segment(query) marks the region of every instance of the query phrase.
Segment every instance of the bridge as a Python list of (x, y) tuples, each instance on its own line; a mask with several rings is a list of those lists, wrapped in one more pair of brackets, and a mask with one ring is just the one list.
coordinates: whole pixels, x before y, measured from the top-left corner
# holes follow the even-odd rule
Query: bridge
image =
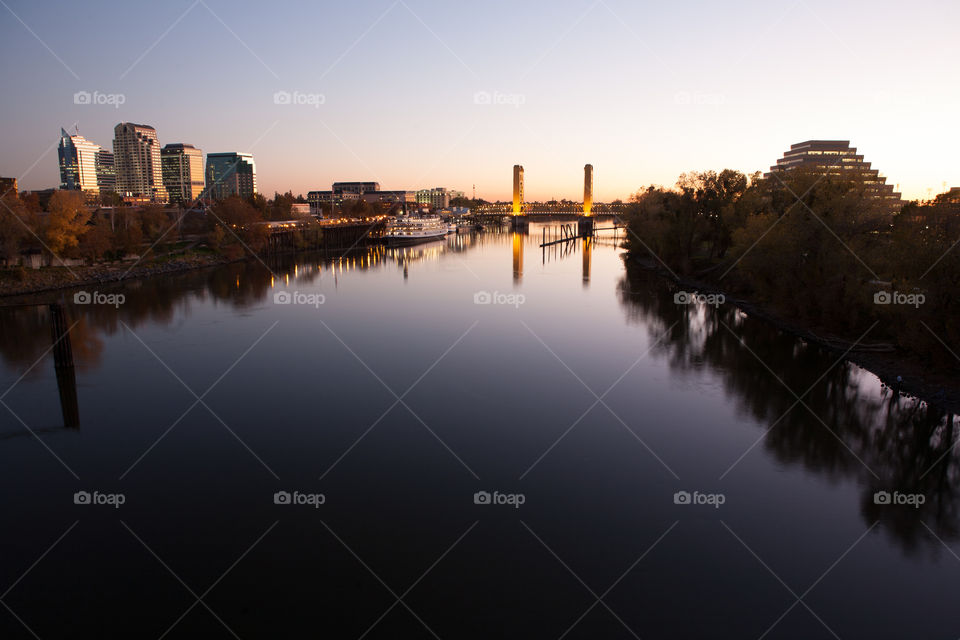
[(619, 201), (611, 203), (594, 203), (593, 198), (594, 177), (592, 164), (585, 164), (584, 172), (583, 202), (564, 201), (528, 202), (524, 199), (524, 169), (522, 165), (513, 165), (513, 198), (511, 203), (496, 203), (477, 207), (474, 214), (481, 220), (509, 217), (512, 226), (516, 229), (526, 228), (530, 219), (539, 220), (574, 217), (578, 220), (576, 237), (592, 237), (594, 230), (594, 219), (601, 217), (617, 217), (625, 211), (627, 205)]
[[(583, 203), (576, 202), (559, 204), (553, 204), (534, 202), (526, 202), (521, 205), (521, 213), (515, 215), (541, 216), (560, 215), (568, 216), (572, 215), (579, 216), (584, 215)], [(619, 202), (615, 203), (593, 203), (590, 216), (613, 216), (622, 214), (626, 209), (627, 203)], [(494, 203), (477, 207), (473, 211), (480, 215), (514, 215), (512, 203)]]

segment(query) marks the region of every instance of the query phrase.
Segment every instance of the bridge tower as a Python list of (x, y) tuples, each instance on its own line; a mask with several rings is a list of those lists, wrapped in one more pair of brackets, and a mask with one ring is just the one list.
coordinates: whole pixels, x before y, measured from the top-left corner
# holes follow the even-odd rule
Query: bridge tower
[(514, 165), (513, 170), (513, 215), (523, 215), (524, 191), (524, 170), (522, 165)]
[(584, 216), (590, 216), (591, 214), (593, 199), (593, 168), (591, 164), (586, 164), (584, 168), (584, 190), (583, 213)]
[[(586, 164), (584, 168), (584, 193), (583, 212), (578, 221), (578, 235), (584, 238), (592, 238), (594, 234), (594, 221), (592, 217), (593, 191), (593, 168), (591, 164)], [(585, 260), (587, 254), (585, 250)]]

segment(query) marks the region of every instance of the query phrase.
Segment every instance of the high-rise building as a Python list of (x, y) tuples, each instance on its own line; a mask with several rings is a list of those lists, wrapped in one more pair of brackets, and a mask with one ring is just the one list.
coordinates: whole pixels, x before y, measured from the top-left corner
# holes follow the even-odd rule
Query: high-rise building
[(207, 155), (206, 168), (206, 197), (219, 200), (235, 195), (245, 199), (252, 197), (257, 192), (256, 169), (252, 153), (225, 152), (223, 153), (211, 153)]
[(180, 205), (193, 203), (202, 195), (204, 184), (204, 170), (202, 150), (198, 149), (191, 144), (173, 143), (164, 146), (161, 150), (161, 161), (163, 182), (171, 202)]
[(116, 125), (113, 144), (116, 175), (117, 192), (124, 196), (147, 198), (155, 202), (167, 202), (168, 196), (162, 180), (160, 149), (156, 131), (153, 127), (131, 123), (120, 123)]
[(850, 141), (840, 140), (811, 140), (794, 144), (765, 176), (769, 178), (779, 172), (789, 171), (803, 167), (828, 176), (845, 176), (856, 177), (867, 185), (867, 193), (886, 202), (896, 211), (903, 205), (901, 194), (894, 190), (894, 186), (886, 183), (886, 178), (880, 175), (878, 170), (872, 169), (870, 162), (864, 162), (864, 156), (857, 154), (857, 149), (850, 147)]
[(114, 152), (101, 148), (96, 155), (96, 165), (97, 181), (101, 195), (110, 192), (116, 192), (116, 180), (115, 159)]
[(84, 192), (88, 195), (98, 195), (100, 191), (97, 178), (96, 163), (97, 154), (101, 151), (101, 147), (80, 135), (71, 135), (61, 128), (61, 135), (58, 150), (58, 155), (60, 174), (60, 189), (69, 190), (79, 190)]
[(524, 168), (520, 165), (514, 165), (513, 170), (513, 213), (516, 215), (522, 214), (523, 210), (524, 196)]
[(591, 164), (586, 164), (584, 168), (584, 192), (583, 213), (587, 216), (591, 215), (593, 199), (593, 168)]
[(416, 203), (423, 205), (428, 205), (433, 208), (438, 209), (447, 209), (450, 205), (451, 194), (446, 188), (440, 187), (435, 188), (418, 190), (416, 193)]
[(338, 195), (345, 193), (354, 193), (361, 195), (380, 190), (380, 184), (377, 182), (335, 182), (332, 186), (333, 192)]

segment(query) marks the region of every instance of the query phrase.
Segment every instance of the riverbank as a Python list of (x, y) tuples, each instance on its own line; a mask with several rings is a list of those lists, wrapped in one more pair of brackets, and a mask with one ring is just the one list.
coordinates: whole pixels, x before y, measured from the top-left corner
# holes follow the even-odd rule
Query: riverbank
[(219, 266), (235, 261), (213, 252), (201, 252), (196, 251), (153, 258), (138, 262), (123, 262), (84, 266), (60, 267), (55, 266), (38, 269), (0, 269), (0, 299), (77, 287), (115, 283), (142, 278), (178, 273), (198, 269)]
[[(836, 353), (844, 359), (877, 376), (885, 384), (894, 389), (899, 388), (902, 395), (912, 396), (922, 401), (955, 413), (960, 413), (960, 374), (944, 371), (931, 371), (929, 364), (898, 349), (868, 342), (856, 343), (856, 336), (851, 339), (832, 337), (827, 329), (819, 327), (802, 326), (782, 316), (765, 306), (754, 301), (736, 297), (708, 282), (691, 277), (678, 276), (651, 259), (636, 259), (624, 255), (626, 265), (653, 272), (689, 291), (710, 294), (723, 294), (725, 303), (732, 304), (749, 316), (760, 319), (787, 333)], [(903, 381), (898, 383), (898, 375)]]

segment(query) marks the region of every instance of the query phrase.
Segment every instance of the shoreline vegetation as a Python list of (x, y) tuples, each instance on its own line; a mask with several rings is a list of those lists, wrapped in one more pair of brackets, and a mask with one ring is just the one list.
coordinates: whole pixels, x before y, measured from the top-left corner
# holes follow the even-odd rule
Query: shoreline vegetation
[[(122, 206), (113, 198), (107, 207), (93, 206), (80, 191), (58, 190), (51, 194), (48, 201), (41, 203), (36, 193), (10, 193), (0, 196), (0, 266), (0, 298), (87, 285), (104, 284), (225, 264), (247, 258), (252, 254), (263, 255), (271, 248), (269, 223), (297, 218), (298, 226), (286, 239), (282, 250), (314, 249), (323, 236), (322, 226), (314, 216), (294, 216), (292, 205), (306, 201), (290, 193), (276, 194), (269, 201), (259, 193), (248, 199), (232, 196), (201, 209), (179, 209), (154, 205), (140, 207)], [(349, 214), (363, 217), (382, 213), (383, 206), (356, 201)]]
[(878, 376), (888, 387), (940, 406), (960, 411), (960, 300), (956, 295), (960, 281), (960, 250), (954, 251), (960, 232), (960, 203), (941, 197), (929, 203), (908, 203), (898, 212), (872, 194), (869, 178), (853, 172), (842, 177), (798, 169), (766, 177), (729, 170), (682, 174), (673, 189), (652, 186), (633, 195), (624, 218), (629, 230), (624, 244), (627, 265), (657, 272), (690, 291), (721, 296), (750, 316), (760, 318), (803, 340), (820, 345)]

